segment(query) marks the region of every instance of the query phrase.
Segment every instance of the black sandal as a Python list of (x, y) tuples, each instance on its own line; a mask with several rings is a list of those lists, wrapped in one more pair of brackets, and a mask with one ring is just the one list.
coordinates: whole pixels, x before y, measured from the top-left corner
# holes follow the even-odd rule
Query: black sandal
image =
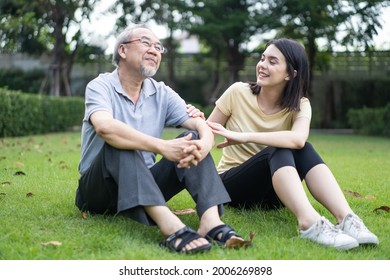
[[(193, 253), (202, 252), (210, 250), (212, 246), (211, 245), (210, 243), (197, 247), (187, 251), (182, 251), (182, 250), (186, 245), (192, 241), (200, 238), (204, 238), (204, 237), (200, 235), (200, 234), (189, 227), (185, 225), (185, 227), (175, 232), (167, 237), (161, 242), (161, 246), (164, 247), (168, 248), (170, 250), (180, 253)], [(182, 239), (180, 243), (175, 248), (175, 244), (177, 239)]]
[[(225, 246), (227, 241), (231, 239), (231, 237), (236, 236), (234, 237), (243, 238), (235, 232), (233, 228), (226, 224), (224, 224), (215, 227), (209, 231), (206, 235), (206, 237), (209, 241), (217, 243), (218, 245)], [(220, 239), (219, 237), (218, 239), (218, 234), (222, 234)]]

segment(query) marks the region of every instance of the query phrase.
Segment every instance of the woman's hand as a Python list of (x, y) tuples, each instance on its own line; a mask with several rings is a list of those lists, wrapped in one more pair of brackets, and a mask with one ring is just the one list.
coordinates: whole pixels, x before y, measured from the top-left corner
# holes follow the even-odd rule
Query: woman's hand
[(217, 134), (222, 136), (225, 137), (225, 141), (218, 144), (216, 148), (222, 148), (230, 145), (234, 145), (244, 143), (246, 142), (244, 133), (231, 131), (226, 129), (225, 127), (218, 123), (207, 121), (206, 123), (208, 124), (214, 134)]
[(204, 120), (205, 120), (205, 116), (203, 112), (202, 112), (197, 108), (191, 104), (186, 104), (187, 110), (187, 112), (189, 116), (194, 118), (199, 117), (203, 119)]

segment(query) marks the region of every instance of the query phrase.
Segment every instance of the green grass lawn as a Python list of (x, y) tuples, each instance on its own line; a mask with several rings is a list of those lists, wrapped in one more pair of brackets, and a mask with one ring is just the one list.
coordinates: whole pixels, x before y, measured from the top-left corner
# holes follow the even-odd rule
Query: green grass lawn
[[(336, 176), (349, 202), (354, 210), (380, 239), (380, 245), (376, 247), (362, 247), (346, 252), (324, 247), (299, 238), (297, 232), (297, 223), (292, 214), (286, 209), (271, 211), (256, 210), (246, 211), (227, 207), (222, 220), (234, 227), (243, 237), (248, 237), (251, 230), (255, 234), (253, 247), (246, 250), (229, 250), (214, 246), (212, 250), (205, 254), (189, 255), (179, 255), (160, 248), (158, 244), (162, 238), (158, 228), (145, 226), (126, 218), (100, 215), (83, 217), (74, 204), (74, 199), (78, 176), (77, 168), (80, 148), (80, 132), (72, 132), (16, 138), (0, 139), (0, 260), (176, 260), (233, 260), (238, 259), (261, 260), (390, 260), (389, 212), (381, 210), (373, 211), (382, 206), (390, 206), (390, 140), (385, 138), (345, 135), (314, 134), (309, 138)], [(171, 209), (178, 210), (195, 207), (187, 192), (183, 192), (167, 203)], [(180, 216), (185, 223), (196, 229), (199, 221), (194, 213)], [(310, 197), (316, 209), (334, 223), (334, 218), (319, 204)], [(178, 131), (167, 131), (165, 137), (176, 137)], [(219, 150), (212, 150), (214, 158), (217, 162), (221, 154)]]

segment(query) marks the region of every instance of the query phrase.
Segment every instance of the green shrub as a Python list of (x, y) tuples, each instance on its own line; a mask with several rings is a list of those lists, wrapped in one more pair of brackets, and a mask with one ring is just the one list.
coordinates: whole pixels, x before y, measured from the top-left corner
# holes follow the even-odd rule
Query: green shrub
[(17, 91), (13, 91), (0, 88), (0, 137), (4, 137), (21, 136), (54, 132), (64, 131), (71, 127), (81, 125), (84, 112), (84, 102), (83, 98), (77, 97), (52, 97), (28, 94)]
[(390, 103), (388, 103), (386, 107), (374, 108), (363, 107), (362, 109), (350, 109), (347, 114), (348, 120), (349, 125), (357, 132), (361, 134), (372, 135), (377, 135), (390, 136)]
[(345, 79), (342, 83), (342, 93), (341, 97), (343, 106), (343, 110), (346, 108), (360, 108), (364, 106), (371, 108), (380, 108), (386, 106), (386, 104), (390, 102), (390, 92), (388, 89), (390, 86), (390, 78), (370, 78), (368, 79)]
[(25, 71), (19, 68), (9, 68), (5, 69), (0, 69), (0, 87), (5, 87), (11, 90), (19, 90), (23, 92), (30, 93), (38, 93), (40, 89), (41, 84), (45, 77), (45, 72), (41, 69), (36, 69), (28, 71)]

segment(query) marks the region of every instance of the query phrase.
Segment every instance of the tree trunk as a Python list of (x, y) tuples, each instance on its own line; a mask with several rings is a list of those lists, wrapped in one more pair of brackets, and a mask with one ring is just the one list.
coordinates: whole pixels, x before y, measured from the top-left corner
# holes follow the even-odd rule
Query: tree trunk
[(51, 86), (50, 95), (55, 96), (65, 95), (66, 96), (70, 96), (71, 94), (66, 64), (64, 62), (64, 46), (65, 38), (63, 32), (65, 17), (59, 7), (55, 7), (56, 10), (53, 13), (54, 28), (55, 42), (53, 53), (52, 63), (51, 68)]
[(241, 53), (240, 53), (238, 44), (234, 42), (228, 42), (228, 60), (229, 80), (229, 84), (239, 81), (240, 77), (239, 76), (239, 71), (243, 69), (245, 58), (245, 56)]
[(310, 77), (309, 84), (309, 90), (308, 88), (309, 93), (308, 93), (310, 98), (311, 97), (314, 95), (312, 91), (312, 84), (314, 72), (314, 66), (315, 58), (317, 50), (315, 42), (315, 37), (313, 36), (308, 36), (308, 51), (309, 69), (309, 79)]
[(211, 92), (211, 95), (207, 96), (206, 95), (204, 99), (206, 100), (207, 105), (212, 105), (218, 98), (222, 93), (221, 92), (220, 93), (223, 82), (221, 78), (220, 56), (219, 53), (216, 53), (215, 61), (215, 65), (213, 77), (213, 84)]
[(172, 36), (172, 30), (170, 30), (170, 35), (167, 39), (167, 46), (170, 51), (168, 51), (167, 56), (167, 66), (168, 78), (167, 76), (169, 86), (173, 88), (174, 89), (176, 89), (175, 70), (175, 53), (174, 40)]

